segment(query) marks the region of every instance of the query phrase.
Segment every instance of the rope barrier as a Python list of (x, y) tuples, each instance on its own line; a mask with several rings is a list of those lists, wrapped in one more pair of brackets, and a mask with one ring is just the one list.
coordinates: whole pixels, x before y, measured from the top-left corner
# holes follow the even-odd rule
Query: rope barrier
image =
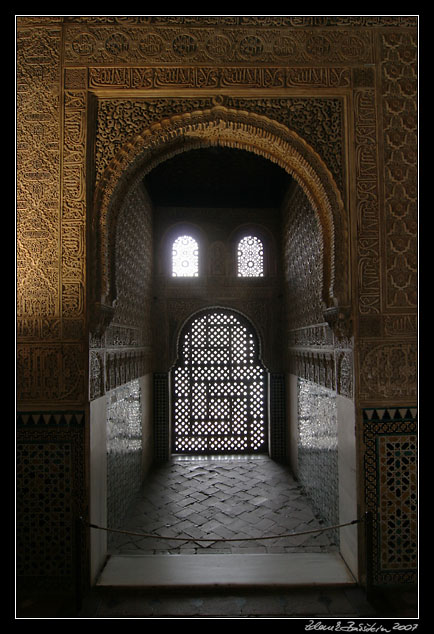
[(174, 541), (209, 542), (224, 542), (247, 541), (258, 541), (301, 536), (307, 534), (318, 533), (336, 529), (356, 524), (365, 521), (362, 519), (355, 519), (353, 521), (341, 524), (295, 533), (291, 533), (279, 535), (273, 535), (258, 537), (221, 538), (211, 538), (171, 536), (164, 536), (152, 533), (140, 533), (119, 529), (113, 529), (105, 527), (102, 527), (96, 524), (90, 523), (87, 525), (91, 528), (102, 530), (109, 532), (119, 533), (137, 537), (152, 538)]

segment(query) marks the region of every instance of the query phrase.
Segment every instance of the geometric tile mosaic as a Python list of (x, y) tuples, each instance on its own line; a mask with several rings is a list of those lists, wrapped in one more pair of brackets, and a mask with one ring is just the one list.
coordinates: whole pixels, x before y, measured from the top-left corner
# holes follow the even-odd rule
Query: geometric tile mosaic
[(17, 512), (18, 535), (20, 547), (17, 553), (17, 575), (55, 575), (66, 576), (72, 574), (72, 534), (70, 528), (73, 510), (71, 506), (71, 443), (28, 443), (18, 444), (17, 461), (17, 475), (20, 486), (20, 502)]
[(372, 408), (363, 411), (365, 454), (365, 492), (366, 510), (372, 511), (374, 537), (373, 544), (372, 561), (374, 581), (377, 585), (388, 584), (414, 583), (416, 579), (418, 550), (417, 501), (417, 408)]
[[(80, 515), (86, 516), (85, 470), (84, 453), (85, 441), (84, 430), (85, 416), (83, 411), (65, 412), (21, 412), (17, 414), (16, 453), (16, 572), (18, 585), (40, 591), (50, 588), (59, 590), (75, 583), (76, 563), (75, 555), (77, 519)], [(87, 569), (87, 544), (82, 533), (82, 571)]]
[(153, 378), (153, 420), (154, 442), (154, 462), (159, 463), (168, 461), (170, 456), (169, 417), (169, 377), (167, 373), (154, 373)]
[(142, 400), (139, 380), (133, 380), (107, 393), (107, 423), (106, 427), (107, 449), (107, 526), (112, 527), (119, 526), (134, 496), (140, 488), (142, 483)]
[(382, 570), (400, 570), (412, 567), (417, 568), (417, 515), (417, 440), (415, 435), (388, 435), (377, 438), (377, 448), (379, 479), (379, 511), (380, 521), (379, 526), (380, 550), (380, 566)]

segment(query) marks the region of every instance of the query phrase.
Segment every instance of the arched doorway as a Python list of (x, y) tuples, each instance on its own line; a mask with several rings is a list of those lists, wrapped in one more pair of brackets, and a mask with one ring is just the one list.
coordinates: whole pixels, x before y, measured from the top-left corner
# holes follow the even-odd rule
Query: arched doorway
[[(96, 215), (94, 221), (98, 239), (95, 267), (95, 293), (94, 317), (96, 323), (110, 323), (111, 313), (117, 297), (114, 260), (114, 230), (119, 224), (119, 212), (128, 191), (132, 191), (149, 171), (171, 157), (201, 147), (223, 146), (246, 150), (277, 163), (297, 181), (310, 205), (319, 227), (317, 255), (321, 260), (321, 275), (317, 285), (324, 309), (339, 317), (349, 300), (349, 262), (342, 255), (346, 250), (348, 238), (346, 228), (347, 222), (340, 197), (327, 170), (314, 153), (309, 154), (305, 144), (280, 127), (274, 130), (272, 122), (252, 116), (250, 129), (239, 117), (237, 113), (229, 112), (222, 108), (216, 108), (212, 112), (195, 114), (184, 121), (180, 118), (169, 122), (154, 136), (154, 129), (134, 140), (108, 169), (96, 192), (95, 201)], [(323, 364), (319, 356), (312, 360), (309, 352), (299, 362), (313, 368), (312, 379), (322, 380), (322, 374), (328, 374), (328, 357)], [(227, 413), (227, 393), (216, 393), (212, 410), (210, 396), (206, 395), (207, 406), (205, 419), (212, 412), (217, 423), (219, 409)], [(199, 402), (202, 396), (198, 383), (196, 395), (190, 381), (188, 385), (187, 408), (192, 409), (195, 396)], [(187, 315), (181, 300), (176, 318), (185, 320), (192, 313), (189, 301)], [(223, 451), (218, 444), (213, 447), (198, 444), (192, 449), (202, 451)], [(181, 450), (191, 451), (191, 433), (184, 433), (187, 444)], [(210, 303), (199, 292), (194, 296), (201, 306)], [(327, 317), (320, 315), (321, 329), (325, 329)], [(163, 413), (163, 425), (170, 419)], [(231, 446), (231, 453), (242, 448)], [(209, 350), (213, 347), (207, 342), (204, 347)], [(342, 266), (334, 266), (338, 258)], [(219, 422), (227, 422), (223, 414)], [(198, 424), (210, 421), (198, 420)], [(305, 332), (297, 333), (303, 338)]]
[[(116, 297), (116, 288), (114, 276), (114, 248), (113, 241), (119, 214), (126, 196), (143, 178), (152, 169), (173, 156), (196, 148), (217, 146), (243, 149), (263, 157), (278, 165), (295, 179), (305, 193), (317, 216), (322, 232), (322, 260), (323, 274), (321, 294), (325, 310), (330, 309), (335, 313), (337, 307), (348, 307), (351, 301), (348, 253), (348, 220), (341, 193), (327, 167), (317, 153), (298, 135), (281, 124), (266, 117), (249, 112), (232, 110), (216, 104), (212, 109), (165, 119), (162, 125), (154, 125), (131, 138), (119, 150), (106, 168), (95, 189), (93, 200), (92, 236), (94, 255), (91, 265), (90, 275), (92, 286), (91, 329), (105, 328), (110, 319)], [(342, 266), (335, 266), (338, 260)]]
[(224, 308), (212, 308), (193, 316), (183, 328), (178, 347), (178, 360), (171, 373), (172, 393), (172, 451), (176, 454), (212, 454), (263, 453), (268, 447), (267, 400), (267, 373), (259, 358), (258, 338), (251, 324), (239, 314)]

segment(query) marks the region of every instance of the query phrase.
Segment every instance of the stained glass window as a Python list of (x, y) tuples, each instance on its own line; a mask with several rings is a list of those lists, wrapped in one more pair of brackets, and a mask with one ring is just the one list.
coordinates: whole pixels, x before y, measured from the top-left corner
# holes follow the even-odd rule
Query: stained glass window
[(199, 249), (196, 240), (188, 235), (184, 235), (177, 238), (174, 242), (172, 248), (172, 277), (197, 277), (199, 273)]
[(238, 277), (264, 277), (264, 255), (262, 242), (256, 236), (246, 236), (238, 242), (237, 260)]

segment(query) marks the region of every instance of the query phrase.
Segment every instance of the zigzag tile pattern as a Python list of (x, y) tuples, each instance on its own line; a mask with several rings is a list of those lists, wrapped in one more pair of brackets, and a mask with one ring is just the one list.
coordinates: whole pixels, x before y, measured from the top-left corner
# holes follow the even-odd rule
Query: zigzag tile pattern
[[(282, 534), (302, 532), (326, 526), (315, 514), (301, 487), (295, 480), (286, 466), (279, 464), (264, 456), (200, 458), (179, 457), (155, 469), (146, 481), (142, 491), (133, 504), (122, 526), (122, 530), (157, 535), (153, 538), (111, 533), (111, 552), (144, 554), (155, 553), (193, 554), (210, 553), (278, 553), (308, 551), (313, 552), (337, 550), (338, 546), (333, 540), (333, 533), (327, 532), (280, 538)], [(276, 536), (275, 539), (260, 540), (265, 536)], [(240, 542), (219, 540), (240, 538)], [(157, 536), (171, 537), (176, 539), (161, 539)], [(259, 538), (245, 542), (242, 538)]]

